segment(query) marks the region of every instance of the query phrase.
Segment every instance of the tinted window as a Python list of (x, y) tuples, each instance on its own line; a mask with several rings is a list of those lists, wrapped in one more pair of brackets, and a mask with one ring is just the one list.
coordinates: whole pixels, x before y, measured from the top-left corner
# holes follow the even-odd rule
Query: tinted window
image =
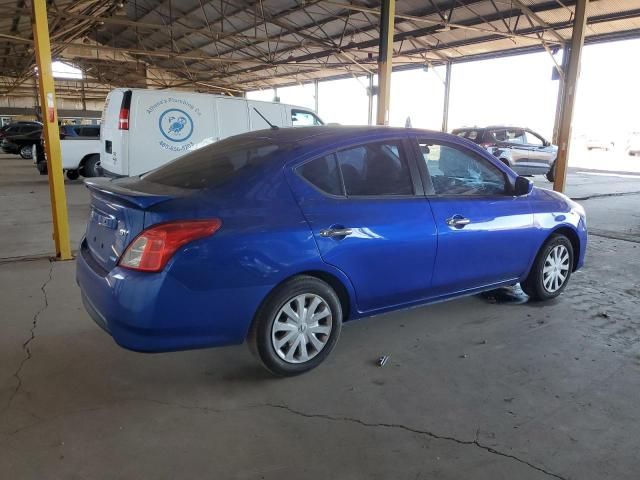
[(343, 195), (339, 171), (338, 170), (336, 160), (334, 155), (329, 155), (324, 157), (318, 158), (304, 164), (297, 169), (298, 173), (309, 182), (317, 188), (327, 193), (335, 195)]
[(178, 158), (167, 164), (142, 176), (144, 180), (165, 185), (190, 189), (206, 188), (220, 185), (235, 175), (247, 172), (262, 164), (274, 156), (280, 149), (279, 145), (275, 145), (268, 139), (249, 139), (245, 137), (232, 137), (209, 146), (196, 150)]
[(310, 112), (299, 110), (292, 110), (291, 117), (292, 115), (292, 126), (308, 126), (321, 125), (323, 124), (316, 115)]
[(495, 166), (488, 161), (476, 155), (472, 152), (446, 145), (424, 142), (420, 142), (420, 149), (423, 155), (436, 194), (443, 195), (493, 195), (505, 193), (505, 178), (503, 173)]
[(410, 195), (414, 193), (406, 156), (399, 141), (372, 143), (357, 147), (340, 151), (336, 154), (342, 174), (347, 195), (356, 196), (371, 196)]
[(98, 127), (81, 127), (79, 132), (78, 133), (79, 135), (87, 137), (99, 137), (100, 135), (100, 128)]

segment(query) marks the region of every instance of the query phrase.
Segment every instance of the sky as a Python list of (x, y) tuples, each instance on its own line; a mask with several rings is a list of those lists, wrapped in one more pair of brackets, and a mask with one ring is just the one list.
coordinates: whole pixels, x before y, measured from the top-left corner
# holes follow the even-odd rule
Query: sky
[[(530, 128), (551, 139), (555, 115), (558, 81), (552, 79), (554, 64), (548, 53), (539, 53), (456, 64), (452, 68), (449, 117), (449, 130), (463, 126), (498, 124), (511, 124)], [(583, 49), (582, 65), (574, 114), (573, 136), (619, 137), (640, 129), (640, 40), (625, 41), (588, 45)], [(444, 67), (393, 72), (391, 85), (390, 125), (403, 126), (409, 116), (413, 127), (441, 129), (444, 91)], [(345, 124), (368, 124), (367, 81), (366, 77), (357, 77), (319, 83), (319, 115), (326, 122)], [(277, 89), (280, 102), (315, 108), (313, 84)], [(247, 93), (248, 98), (271, 101), (275, 97), (272, 89)], [(562, 57), (560, 52), (556, 57), (558, 63)]]

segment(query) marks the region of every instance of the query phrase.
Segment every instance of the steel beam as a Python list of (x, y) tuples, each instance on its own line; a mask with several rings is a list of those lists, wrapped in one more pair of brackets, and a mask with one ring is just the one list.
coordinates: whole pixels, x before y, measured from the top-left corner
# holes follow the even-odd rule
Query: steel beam
[(567, 166), (569, 154), (574, 106), (580, 70), (582, 48), (584, 44), (585, 33), (587, 22), (587, 9), (589, 0), (578, 0), (576, 4), (569, 58), (564, 77), (565, 84), (562, 90), (562, 105), (559, 125), (557, 131), (558, 153), (555, 165), (554, 191), (565, 192)]
[(444, 84), (444, 98), (443, 107), (442, 130), (444, 133), (448, 132), (449, 107), (450, 101), (450, 93), (451, 75), (452, 65), (451, 61), (446, 63), (446, 68)]
[(389, 118), (390, 88), (393, 59), (394, 26), (395, 12), (395, 0), (383, 0), (381, 7), (378, 70), (378, 84), (377, 121), (377, 125), (387, 125)]
[(368, 98), (368, 125), (373, 125), (373, 108), (374, 86), (374, 78), (373, 74), (368, 74), (368, 88), (367, 92)]
[(56, 252), (56, 257), (61, 260), (72, 259), (69, 230), (66, 196), (61, 158), (61, 152), (57, 114), (55, 99), (55, 90), (52, 72), (52, 59), (47, 14), (47, 0), (32, 0), (32, 22), (36, 62), (38, 67), (38, 77), (44, 136), (48, 167), (48, 173), (53, 225), (53, 236)]

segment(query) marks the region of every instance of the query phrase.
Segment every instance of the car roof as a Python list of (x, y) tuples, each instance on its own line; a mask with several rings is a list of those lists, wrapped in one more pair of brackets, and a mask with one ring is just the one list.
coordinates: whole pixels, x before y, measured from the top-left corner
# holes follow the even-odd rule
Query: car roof
[(343, 143), (357, 143), (361, 141), (369, 141), (376, 138), (404, 137), (410, 135), (426, 135), (433, 136), (450, 135), (434, 131), (410, 128), (379, 126), (357, 126), (325, 125), (323, 126), (296, 127), (261, 130), (245, 133), (237, 136), (248, 140), (267, 139), (276, 144), (284, 146), (288, 144), (309, 147), (322, 146), (326, 147), (327, 141), (331, 141), (331, 145), (335, 147)]

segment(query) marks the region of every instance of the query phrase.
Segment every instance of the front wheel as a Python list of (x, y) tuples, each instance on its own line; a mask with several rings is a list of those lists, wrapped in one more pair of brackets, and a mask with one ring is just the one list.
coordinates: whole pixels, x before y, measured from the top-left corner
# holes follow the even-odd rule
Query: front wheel
[(536, 258), (528, 276), (521, 284), (523, 290), (533, 301), (544, 301), (557, 297), (565, 288), (568, 283), (572, 271), (574, 254), (572, 245), (568, 238), (563, 235), (552, 235), (540, 250)]
[(71, 180), (75, 180), (79, 178), (79, 174), (78, 170), (67, 170), (66, 174), (68, 179)]
[(342, 320), (342, 310), (338, 296), (328, 284), (317, 278), (309, 276), (298, 276), (284, 283), (271, 294), (257, 312), (248, 339), (250, 348), (259, 358), (265, 367), (275, 375), (290, 376), (303, 373), (316, 367), (327, 357), (337, 342), (341, 330)]
[(553, 183), (555, 179), (556, 167), (556, 162), (554, 161), (551, 167), (548, 172), (547, 171), (546, 177), (548, 181)]
[(24, 159), (31, 159), (32, 157), (32, 146), (30, 145), (25, 145), (21, 147), (19, 152), (20, 156)]

